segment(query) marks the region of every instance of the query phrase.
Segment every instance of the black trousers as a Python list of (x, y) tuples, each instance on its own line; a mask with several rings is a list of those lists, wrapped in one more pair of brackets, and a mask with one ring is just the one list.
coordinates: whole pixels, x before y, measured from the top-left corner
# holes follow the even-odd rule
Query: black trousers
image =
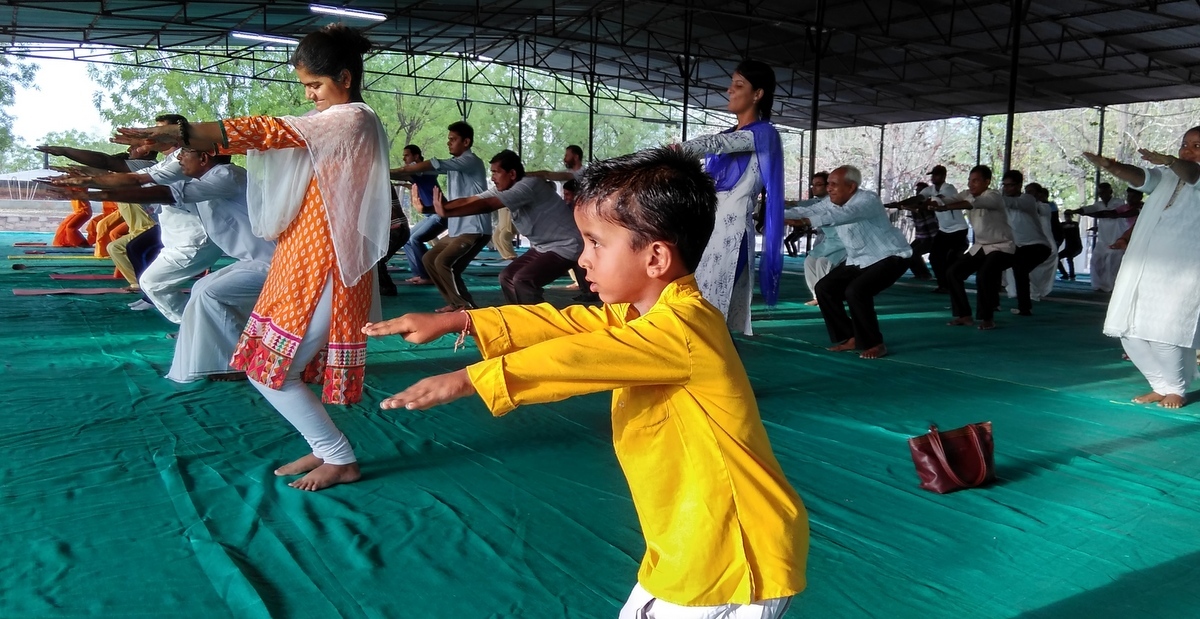
[[(815, 294), (832, 343), (840, 343), (854, 337), (857, 349), (865, 350), (883, 343), (874, 304), (874, 297), (895, 283), (909, 267), (907, 258), (891, 256), (864, 268), (844, 264), (833, 269), (816, 284)], [(845, 310), (849, 305), (849, 315)]]
[[(552, 252), (543, 252), (533, 249), (529, 249), (503, 269), (499, 276), (499, 283), (506, 302), (512, 304), (536, 304), (544, 301), (544, 287), (565, 274), (577, 266), (575, 260), (569, 259)], [(581, 289), (588, 285), (585, 280), (580, 280)]]
[(397, 288), (387, 269), (388, 262), (408, 241), (410, 237), (410, 228), (407, 222), (389, 231), (389, 243), (386, 253), (377, 264), (378, 281), (381, 294), (392, 296), (397, 293)]
[[(140, 276), (156, 258), (163, 247), (161, 240), (161, 228), (158, 224), (138, 234), (126, 244), (127, 255), (136, 277), (140, 279)], [(149, 304), (150, 299), (143, 294), (141, 299)]]
[(1000, 289), (1003, 272), (1013, 266), (1014, 254), (997, 251), (986, 253), (981, 249), (974, 254), (966, 254), (951, 267), (948, 275), (953, 316), (957, 318), (971, 316), (971, 308), (965, 287), (965, 281), (971, 274), (976, 274), (977, 301), (976, 318), (985, 321), (992, 320), (1000, 298)]
[(1032, 305), (1029, 275), (1035, 269), (1051, 255), (1051, 250), (1049, 246), (1038, 244), (1017, 247), (1014, 257), (1012, 268), (1017, 292), (1018, 310), (1023, 313), (1029, 313), (1032, 309)]
[(924, 238), (917, 238), (910, 244), (913, 254), (909, 261), (909, 268), (915, 277), (919, 279), (929, 279), (930, 273), (925, 263), (924, 255), (933, 252), (933, 237), (926, 237)]
[(967, 240), (968, 230), (948, 233), (939, 231), (934, 237), (932, 248), (929, 253), (929, 261), (939, 287), (948, 289), (950, 285), (948, 276), (950, 267), (963, 255), (969, 245)]

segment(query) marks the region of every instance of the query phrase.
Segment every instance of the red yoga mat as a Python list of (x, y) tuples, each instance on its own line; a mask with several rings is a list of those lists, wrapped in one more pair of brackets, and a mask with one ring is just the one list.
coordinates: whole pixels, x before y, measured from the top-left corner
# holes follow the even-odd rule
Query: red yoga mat
[(67, 295), (89, 295), (112, 294), (128, 294), (132, 293), (124, 288), (112, 288), (88, 287), (86, 288), (50, 288), (16, 289), (12, 290), (13, 294), (17, 296)]
[(45, 247), (47, 244), (44, 242), (17, 242), (13, 243), (14, 247)]
[(110, 274), (78, 274), (56, 273), (51, 273), (50, 278), (54, 280), (87, 281), (102, 281), (122, 279), (121, 277)]

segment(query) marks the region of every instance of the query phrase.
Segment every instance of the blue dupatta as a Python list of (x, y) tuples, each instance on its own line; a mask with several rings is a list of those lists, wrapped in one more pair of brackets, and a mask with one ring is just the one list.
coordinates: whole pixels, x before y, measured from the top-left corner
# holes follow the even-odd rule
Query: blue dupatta
[[(783, 265), (784, 213), (784, 184), (782, 143), (778, 132), (769, 121), (759, 120), (740, 128), (754, 134), (755, 151), (766, 194), (764, 213), (764, 247), (758, 270), (760, 290), (767, 305), (773, 307), (777, 302)], [(706, 156), (705, 164), (706, 170), (715, 182), (717, 191), (731, 191), (746, 171), (752, 153), (737, 152)], [(721, 133), (729, 133), (739, 129), (733, 127)]]

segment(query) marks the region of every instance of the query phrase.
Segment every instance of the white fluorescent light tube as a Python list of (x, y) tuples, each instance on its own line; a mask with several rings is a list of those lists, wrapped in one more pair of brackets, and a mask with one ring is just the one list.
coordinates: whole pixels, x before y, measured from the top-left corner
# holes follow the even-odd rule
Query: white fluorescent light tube
[(384, 21), (389, 18), (386, 14), (376, 12), (354, 9), (343, 7), (338, 7), (316, 4), (310, 4), (310, 12), (353, 18), (377, 21)]
[(231, 31), (230, 36), (235, 38), (287, 45), (297, 45), (298, 41), (290, 38), (252, 33), (239, 31)]

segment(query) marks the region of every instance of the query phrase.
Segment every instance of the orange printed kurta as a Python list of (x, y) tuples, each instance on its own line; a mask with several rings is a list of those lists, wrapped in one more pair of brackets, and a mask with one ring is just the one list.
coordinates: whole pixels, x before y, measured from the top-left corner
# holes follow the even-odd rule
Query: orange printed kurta
[(91, 219), (88, 223), (86, 229), (87, 239), (88, 243), (94, 245), (104, 236), (98, 233), (98, 225), (107, 217), (118, 212), (116, 202), (104, 201), (102, 204), (102, 212)]
[(90, 220), (92, 214), (90, 203), (85, 200), (71, 200), (72, 213), (64, 218), (57, 229), (52, 242), (52, 247), (86, 247), (90, 244), (79, 230)]
[[(306, 382), (323, 383), (322, 401), (331, 404), (351, 404), (361, 400), (366, 356), (366, 336), (360, 331), (368, 318), (372, 297), (372, 277), (363, 277), (354, 287), (345, 287), (340, 277), (324, 200), (314, 175), (309, 183), (302, 206), (296, 218), (280, 235), (265, 285), (236, 348), (231, 364), (236, 369), (246, 371), (250, 379), (273, 389), (281, 388), (327, 282), (332, 276), (333, 284), (332, 318), (327, 348), (309, 363), (302, 376)], [(305, 148), (304, 140), (285, 123), (270, 117), (249, 117), (223, 121), (229, 145), (222, 152), (241, 154), (250, 149)]]

